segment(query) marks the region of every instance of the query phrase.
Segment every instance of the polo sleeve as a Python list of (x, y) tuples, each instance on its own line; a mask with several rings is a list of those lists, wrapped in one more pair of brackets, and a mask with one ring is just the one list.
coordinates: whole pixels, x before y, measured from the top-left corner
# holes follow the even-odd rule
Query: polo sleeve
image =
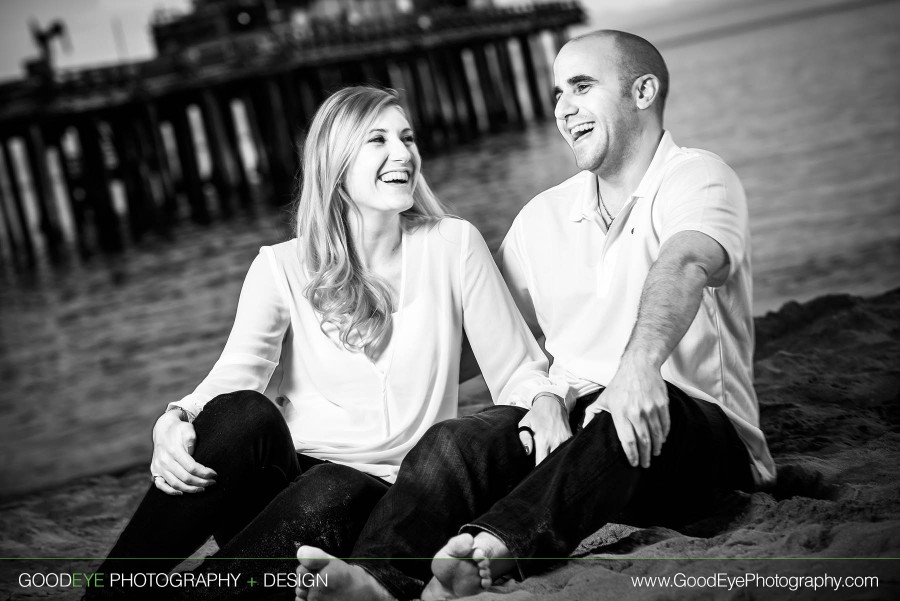
[(264, 248), (253, 262), (247, 274), (241, 291), (234, 323), (223, 352), (208, 375), (193, 392), (180, 400), (168, 405), (167, 410), (176, 407), (184, 408), (193, 418), (200, 413), (207, 402), (219, 395), (240, 390), (264, 391), (280, 359), (282, 343), (290, 322), (290, 313), (275, 278), (275, 258), (270, 249)]
[(657, 197), (657, 203), (659, 211), (660, 245), (681, 231), (696, 231), (706, 234), (718, 242), (725, 250), (729, 258), (729, 278), (740, 265), (749, 249), (748, 209), (744, 189), (734, 171), (719, 159), (707, 156), (695, 156), (679, 165), (667, 176)]
[(548, 360), (538, 345), (519, 312), (480, 233), (471, 225), (465, 222), (462, 239), (463, 259), (461, 278), (463, 306), (463, 324), (474, 353), (495, 403), (517, 406), (530, 410), (534, 397), (543, 392), (554, 394), (566, 401), (568, 394), (568, 383), (548, 376)]

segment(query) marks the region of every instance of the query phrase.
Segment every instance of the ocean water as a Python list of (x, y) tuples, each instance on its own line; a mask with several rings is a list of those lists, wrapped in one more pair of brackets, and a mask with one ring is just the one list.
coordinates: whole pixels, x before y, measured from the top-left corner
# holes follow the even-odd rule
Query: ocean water
[[(680, 145), (701, 147), (719, 153), (742, 177), (750, 202), (755, 288), (755, 312), (762, 313), (790, 300), (805, 300), (826, 293), (874, 294), (900, 285), (900, 80), (895, 57), (900, 56), (900, 2), (876, 3), (789, 19), (661, 47), (670, 65), (672, 84), (666, 124)], [(0, 275), (0, 496), (6, 497), (81, 476), (124, 468), (149, 459), (150, 427), (167, 402), (189, 393), (211, 367), (225, 343), (244, 273), (260, 246), (287, 238), (287, 213), (262, 208), (256, 218), (241, 217), (206, 228), (186, 224), (178, 227), (173, 240), (151, 240), (121, 256), (24, 276)], [(551, 121), (484, 139), (425, 159), (424, 172), (440, 196), (461, 216), (475, 223), (495, 249), (518, 210), (535, 194), (576, 172), (570, 153)]]

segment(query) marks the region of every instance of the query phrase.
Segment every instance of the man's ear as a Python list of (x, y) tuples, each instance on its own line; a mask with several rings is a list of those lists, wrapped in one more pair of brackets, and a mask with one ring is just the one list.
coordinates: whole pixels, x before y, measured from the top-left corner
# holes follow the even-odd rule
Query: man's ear
[(653, 105), (659, 93), (660, 84), (658, 78), (654, 75), (648, 74), (637, 78), (633, 84), (632, 90), (635, 100), (636, 106), (640, 111)]

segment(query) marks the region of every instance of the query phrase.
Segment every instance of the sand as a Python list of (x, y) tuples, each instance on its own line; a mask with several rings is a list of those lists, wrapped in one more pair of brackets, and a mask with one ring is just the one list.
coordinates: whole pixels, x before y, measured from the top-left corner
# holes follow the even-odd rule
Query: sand
[[(720, 514), (679, 531), (610, 524), (584, 541), (571, 560), (544, 575), (497, 586), (473, 599), (529, 600), (714, 598), (739, 599), (889, 599), (900, 595), (900, 335), (900, 289), (869, 299), (844, 295), (823, 297), (804, 304), (791, 303), (756, 320), (757, 334), (756, 374), (763, 426), (780, 473), (775, 489), (726, 499)], [(83, 558), (103, 556), (136, 505), (147, 483), (144, 469), (86, 479), (55, 489), (27, 496), (0, 506), (3, 557)], [(878, 585), (834, 590), (746, 587), (735, 588), (635, 586), (632, 576), (713, 577), (720, 573), (735, 577), (749, 572), (765, 576), (878, 576)], [(0, 599), (79, 599), (79, 589), (21, 589), (16, 582), (21, 571), (82, 571), (96, 566), (96, 560), (78, 561), (68, 559), (51, 561), (0, 561)]]

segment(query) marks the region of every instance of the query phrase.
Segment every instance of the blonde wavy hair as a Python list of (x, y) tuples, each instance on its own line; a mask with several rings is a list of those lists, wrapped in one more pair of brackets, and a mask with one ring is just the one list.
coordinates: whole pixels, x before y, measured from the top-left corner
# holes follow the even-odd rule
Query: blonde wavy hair
[[(349, 350), (374, 357), (391, 331), (392, 300), (387, 284), (363, 265), (351, 234), (349, 218), (351, 211), (360, 212), (344, 186), (345, 176), (377, 117), (389, 106), (403, 110), (396, 91), (365, 86), (343, 88), (330, 96), (317, 111), (310, 126), (303, 149), (299, 186), (294, 200), (295, 230), (302, 258), (310, 279), (303, 293), (320, 316), (322, 327), (330, 323), (338, 329), (340, 342)], [(438, 221), (448, 213), (420, 173), (413, 194), (414, 204), (400, 215), (402, 228), (408, 232), (418, 227)]]

